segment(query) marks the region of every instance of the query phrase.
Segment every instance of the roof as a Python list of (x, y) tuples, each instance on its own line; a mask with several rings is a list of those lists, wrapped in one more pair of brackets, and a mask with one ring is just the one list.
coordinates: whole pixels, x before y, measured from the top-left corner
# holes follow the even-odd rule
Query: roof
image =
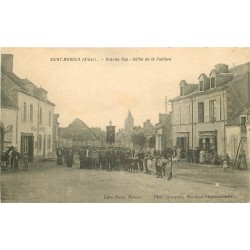
[(1, 108), (9, 108), (18, 109), (18, 106), (16, 105), (15, 104), (2, 90), (1, 92)]
[(132, 118), (133, 120), (133, 117), (129, 108), (127, 119), (131, 119)]
[(165, 127), (163, 126), (170, 122), (172, 118), (171, 115), (167, 118), (169, 119), (167, 119), (163, 122), (155, 125), (155, 129), (157, 130), (163, 128), (161, 127)]
[[(230, 68), (228, 73), (220, 73), (215, 69), (213, 69), (209, 75), (214, 71), (220, 75), (228, 75), (233, 76), (233, 78), (228, 80), (229, 81), (220, 86), (216, 87), (212, 89), (208, 89), (204, 91), (200, 92), (198, 88), (198, 84), (187, 84), (186, 87), (189, 86), (193, 88), (190, 92), (188, 91), (186, 95), (182, 96), (178, 96), (168, 101), (170, 101), (171, 102), (183, 99), (190, 98), (191, 96), (200, 95), (204, 95), (208, 93), (220, 91), (221, 90), (230, 84), (234, 84), (239, 81), (244, 80), (247, 76), (248, 78), (247, 74), (250, 70), (250, 62), (246, 62), (248, 63), (243, 64)], [(201, 73), (200, 76), (205, 74)], [(184, 81), (186, 80), (182, 80), (181, 82)]]
[[(33, 97), (49, 104), (55, 106), (55, 104), (47, 99), (45, 100), (40, 97), (37, 95), (28, 91), (26, 87), (25, 89), (25, 85), (28, 83), (31, 84), (37, 88), (38, 88), (37, 86), (26, 78), (27, 79), (21, 79), (12, 72), (6, 71), (2, 66), (1, 71), (1, 75), (2, 75), (9, 80), (11, 80), (16, 86), (18, 90), (19, 91), (24, 93), (28, 95), (32, 95)], [(41, 88), (41, 89), (47, 93), (47, 91)]]

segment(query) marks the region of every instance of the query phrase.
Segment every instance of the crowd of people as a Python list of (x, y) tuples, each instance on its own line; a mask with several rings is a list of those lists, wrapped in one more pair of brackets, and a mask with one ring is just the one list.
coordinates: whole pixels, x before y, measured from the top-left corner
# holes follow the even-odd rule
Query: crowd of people
[(227, 170), (230, 166), (234, 169), (236, 169), (243, 170), (248, 168), (247, 166), (246, 155), (245, 150), (241, 149), (239, 153), (237, 158), (232, 160), (229, 155), (230, 154), (226, 154), (224, 158), (219, 158), (218, 154), (213, 150), (209, 149), (205, 150), (204, 148), (196, 147), (193, 150), (190, 146), (189, 149), (185, 151), (187, 152), (183, 152), (183, 149), (180, 147), (174, 147), (173, 149), (173, 153), (174, 161), (180, 161), (182, 155), (183, 157), (186, 161), (186, 163), (210, 165), (222, 165), (223, 170)]
[(129, 148), (113, 147), (82, 147), (78, 150), (59, 148), (57, 150), (57, 164), (60, 165), (66, 163), (67, 167), (72, 167), (75, 158), (78, 157), (80, 164), (80, 169), (99, 169), (109, 171), (126, 171), (132, 173), (138, 173), (139, 171), (143, 171), (147, 174), (155, 174), (157, 178), (163, 178), (163, 176), (167, 176), (169, 180), (171, 179), (172, 167), (172, 157), (173, 153), (171, 149), (167, 147), (161, 152), (155, 150), (153, 154), (149, 152), (144, 152), (144, 150), (135, 151)]
[[(152, 152), (142, 150), (136, 151), (129, 148), (113, 147), (82, 147), (78, 149), (67, 148), (57, 148), (56, 152), (57, 158), (57, 164), (60, 165), (66, 164), (68, 167), (72, 167), (76, 158), (78, 158), (80, 163), (80, 169), (100, 169), (110, 171), (119, 171), (121, 170), (131, 172), (136, 172), (143, 171), (148, 174), (155, 173), (159, 178), (165, 175), (171, 176), (172, 170), (172, 162), (179, 162), (184, 157), (187, 163), (198, 164), (222, 165), (223, 170), (228, 170), (229, 166), (235, 169), (243, 170), (248, 168), (247, 164), (245, 151), (241, 149), (238, 155), (237, 159), (231, 160), (230, 156), (227, 153), (223, 159), (219, 159), (218, 154), (213, 151), (205, 150), (202, 148), (197, 147), (193, 149), (190, 147), (184, 154), (184, 150), (180, 147), (165, 147), (162, 152), (155, 150)], [(23, 161), (25, 170), (28, 170), (28, 163), (30, 160), (29, 156), (26, 154), (21, 155), (15, 147), (11, 146), (5, 151), (1, 151), (1, 163), (2, 171), (6, 171), (6, 169), (9, 165), (14, 171), (18, 171), (20, 159)]]
[[(10, 165), (11, 168), (15, 170), (13, 171), (18, 171), (20, 159), (21, 159), (21, 155), (15, 147), (11, 146), (5, 151), (1, 151), (1, 163), (2, 171), (6, 171), (6, 168)], [(26, 166), (28, 166), (27, 160), (28, 160), (26, 156), (24, 154), (24, 162), (26, 163), (25, 165), (25, 169), (26, 171)], [(27, 168), (28, 170), (28, 167)]]

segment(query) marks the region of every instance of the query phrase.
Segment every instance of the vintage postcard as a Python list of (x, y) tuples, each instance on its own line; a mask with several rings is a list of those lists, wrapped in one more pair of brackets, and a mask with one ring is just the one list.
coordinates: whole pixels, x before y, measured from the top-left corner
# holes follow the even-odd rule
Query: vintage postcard
[(250, 48), (1, 48), (1, 203), (8, 203), (192, 203), (248, 203), (250, 198), (249, 187), (250, 145)]

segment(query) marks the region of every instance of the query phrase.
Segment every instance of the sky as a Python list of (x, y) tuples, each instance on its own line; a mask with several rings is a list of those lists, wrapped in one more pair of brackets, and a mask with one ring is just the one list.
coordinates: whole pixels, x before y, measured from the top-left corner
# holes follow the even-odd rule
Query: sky
[[(65, 127), (76, 118), (83, 120), (89, 127), (101, 127), (103, 130), (110, 120), (118, 129), (124, 127), (124, 121), (130, 108), (136, 124), (141, 126), (149, 118), (153, 125), (157, 123), (159, 114), (165, 112), (165, 96), (169, 99), (179, 96), (179, 84), (181, 80), (185, 80), (189, 83), (197, 83), (200, 73), (209, 74), (216, 64), (221, 63), (227, 64), (231, 67), (248, 62), (250, 62), (250, 48), (3, 48), (2, 53), (14, 54), (13, 71), (19, 78), (27, 78), (37, 86), (41, 86), (48, 91), (48, 99), (56, 104), (55, 113), (59, 113), (60, 126)], [(80, 61), (52, 61), (56, 58), (80, 58)], [(106, 58), (119, 58), (119, 61), (106, 61)], [(93, 58), (97, 61), (81, 61), (85, 58)], [(129, 61), (120, 61), (125, 57)], [(142, 57), (143, 61), (135, 60)], [(159, 61), (156, 57), (164, 59)], [(170, 103), (167, 110), (171, 109)]]

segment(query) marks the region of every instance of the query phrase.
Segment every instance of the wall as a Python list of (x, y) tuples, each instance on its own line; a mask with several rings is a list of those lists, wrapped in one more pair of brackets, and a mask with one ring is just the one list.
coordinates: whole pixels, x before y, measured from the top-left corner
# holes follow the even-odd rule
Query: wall
[[(18, 140), (19, 150), (21, 149), (20, 147), (21, 137), (21, 133), (32, 133), (34, 137), (34, 156), (43, 156), (44, 152), (46, 156), (52, 153), (53, 149), (53, 120), (54, 107), (46, 102), (43, 102), (38, 99), (18, 91), (18, 107), (20, 107), (20, 111), (18, 117)], [(22, 120), (22, 106), (25, 101), (27, 105), (27, 117), (26, 121)], [(42, 124), (38, 124), (38, 119), (39, 113), (38, 111), (41, 106), (43, 111), (42, 120)], [(42, 149), (39, 151), (38, 144), (38, 135), (42, 135)], [(30, 121), (30, 105), (33, 105), (33, 121)], [(48, 149), (48, 135), (52, 136), (51, 137), (51, 141), (50, 146)], [(51, 125), (49, 125), (49, 111), (51, 111)], [(45, 152), (44, 149), (44, 134), (46, 138), (45, 141)]]
[(238, 126), (227, 126), (226, 129), (226, 135), (227, 141), (226, 145), (227, 152), (232, 159), (234, 159), (236, 155), (238, 146), (240, 141), (240, 127)]
[(5, 108), (1, 108), (1, 122), (2, 122), (4, 126), (5, 132), (12, 126), (12, 130), (11, 128), (8, 133), (5, 134), (5, 139), (3, 140), (7, 140), (11, 142), (5, 143), (4, 144), (4, 150), (5, 150), (10, 146), (18, 147), (17, 138), (17, 113), (18, 111), (14, 109)]

